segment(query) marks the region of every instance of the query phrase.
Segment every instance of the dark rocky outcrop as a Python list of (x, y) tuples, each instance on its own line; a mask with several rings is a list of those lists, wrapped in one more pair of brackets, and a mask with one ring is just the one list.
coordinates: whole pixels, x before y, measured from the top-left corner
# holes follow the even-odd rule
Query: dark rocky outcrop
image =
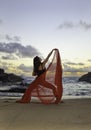
[(19, 93), (24, 93), (26, 89), (27, 88), (22, 88), (24, 87), (20, 88), (12, 88), (8, 90), (0, 90), (0, 92), (6, 92)]
[(20, 82), (20, 84), (23, 80), (23, 78), (12, 73), (11, 74), (5, 73), (3, 69), (0, 69), (0, 81), (3, 83), (15, 83)]
[(88, 72), (88, 73), (80, 77), (78, 81), (84, 81), (90, 83), (91, 83), (91, 72)]

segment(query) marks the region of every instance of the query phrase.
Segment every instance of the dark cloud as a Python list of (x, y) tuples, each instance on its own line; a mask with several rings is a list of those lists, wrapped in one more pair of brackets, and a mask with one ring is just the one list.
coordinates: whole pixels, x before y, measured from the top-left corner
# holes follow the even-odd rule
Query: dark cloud
[(64, 69), (62, 70), (65, 72), (69, 72), (73, 73), (76, 72), (74, 73), (79, 72), (90, 72), (91, 68), (91, 67), (87, 66), (89, 67), (82, 67), (78, 68), (64, 64), (63, 65)]
[(21, 64), (21, 65), (17, 67), (19, 69), (23, 71), (24, 72), (31, 72), (32, 71), (32, 67), (30, 66), (26, 66), (23, 64)]
[(15, 54), (17, 56), (21, 58), (30, 57), (34, 57), (35, 55), (39, 55), (40, 54), (37, 49), (36, 49), (30, 45), (26, 46), (24, 46), (19, 43), (0, 43), (0, 52), (11, 54)]
[(63, 67), (64, 65), (64, 70), (62, 71), (67, 72), (77, 72), (78, 70), (76, 68), (68, 66), (69, 65), (64, 64)]
[(77, 63), (71, 62), (66, 62), (63, 64), (72, 65), (77, 65)]
[(65, 62), (64, 64), (71, 65), (77, 65), (84, 66), (85, 64), (80, 62), (80, 63), (69, 62)]
[(86, 30), (90, 30), (91, 28), (91, 23), (88, 23), (82, 20), (81, 19), (78, 23), (74, 23), (70, 21), (68, 21), (64, 22), (59, 25), (58, 29), (71, 29), (76, 28), (77, 29), (78, 28)]
[(75, 25), (71, 22), (66, 21), (66, 22), (60, 24), (58, 28), (61, 29), (65, 28), (66, 29), (73, 28), (74, 26)]
[(88, 62), (91, 62), (91, 59), (88, 59)]
[(91, 23), (88, 23), (84, 21), (80, 21), (78, 24), (79, 27), (81, 27), (86, 30), (91, 29)]
[(82, 66), (86, 65), (83, 63), (78, 63), (78, 65)]

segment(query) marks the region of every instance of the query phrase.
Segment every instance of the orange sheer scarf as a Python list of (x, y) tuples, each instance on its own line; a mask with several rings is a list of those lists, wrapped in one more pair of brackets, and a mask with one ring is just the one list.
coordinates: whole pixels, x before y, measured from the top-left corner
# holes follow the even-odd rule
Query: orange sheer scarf
[(51, 55), (51, 56), (48, 61), (46, 72), (45, 72), (38, 77), (36, 78), (35, 79), (29, 86), (26, 90), (21, 100), (17, 101), (18, 102), (25, 103), (29, 103), (31, 99), (31, 97), (38, 97), (36, 98), (40, 99), (41, 102), (46, 104), (55, 103), (59, 103), (61, 101), (63, 89), (62, 84), (62, 69), (61, 60), (60, 56), (59, 51), (60, 50), (56, 49), (55, 50)]

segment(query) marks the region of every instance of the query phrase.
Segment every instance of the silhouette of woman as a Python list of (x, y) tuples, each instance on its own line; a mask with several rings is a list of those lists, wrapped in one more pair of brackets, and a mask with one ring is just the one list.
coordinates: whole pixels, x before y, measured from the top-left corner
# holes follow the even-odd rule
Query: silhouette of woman
[(35, 78), (36, 79), (32, 82), (26, 90), (23, 96), (21, 97), (23, 98), (15, 102), (25, 103), (29, 103), (31, 99), (31, 95), (32, 91), (38, 87), (38, 85), (40, 85), (44, 86), (44, 87), (52, 90), (54, 95), (56, 98), (55, 103), (57, 103), (58, 98), (57, 91), (55, 85), (54, 85), (49, 82), (45, 80), (46, 68), (45, 66), (48, 61), (48, 59), (49, 59), (51, 55), (54, 50), (58, 50), (57, 49), (53, 49), (48, 55), (44, 61), (41, 61), (43, 60), (39, 57), (38, 56), (34, 57), (33, 62), (33, 71), (32, 75), (37, 77)]

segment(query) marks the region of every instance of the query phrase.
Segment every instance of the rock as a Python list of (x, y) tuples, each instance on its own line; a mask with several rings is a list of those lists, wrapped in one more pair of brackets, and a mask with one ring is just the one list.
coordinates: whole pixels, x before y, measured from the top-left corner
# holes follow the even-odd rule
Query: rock
[(4, 73), (4, 69), (1, 69), (0, 67), (0, 74), (3, 73)]
[(23, 81), (23, 78), (19, 76), (12, 73), (11, 74), (5, 73), (3, 69), (0, 69), (0, 81), (3, 83), (10, 83), (8, 82), (13, 83), (21, 82), (20, 83)]
[(80, 77), (78, 81), (85, 81), (89, 83), (91, 83), (91, 72), (88, 72), (88, 73)]
[(9, 82), (13, 82), (11, 83), (16, 82), (22, 82), (23, 79), (21, 77), (14, 74), (7, 74), (8, 83)]

